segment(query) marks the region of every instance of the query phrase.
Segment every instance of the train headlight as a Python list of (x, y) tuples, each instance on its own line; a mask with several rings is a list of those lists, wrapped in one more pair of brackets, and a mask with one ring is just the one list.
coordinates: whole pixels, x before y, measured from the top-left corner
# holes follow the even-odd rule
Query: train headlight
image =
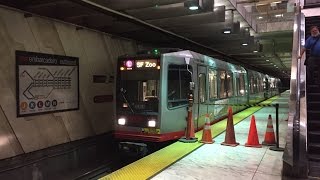
[(118, 120), (118, 124), (121, 125), (125, 125), (126, 123), (126, 119), (124, 118), (119, 118)]
[(156, 125), (156, 121), (154, 120), (149, 120), (148, 123), (148, 127), (155, 127)]

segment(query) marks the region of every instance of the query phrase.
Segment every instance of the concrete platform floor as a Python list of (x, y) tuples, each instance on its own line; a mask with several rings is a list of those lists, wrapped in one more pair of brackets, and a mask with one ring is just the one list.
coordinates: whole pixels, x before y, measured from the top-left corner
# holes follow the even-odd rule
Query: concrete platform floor
[[(282, 179), (281, 170), (282, 172), (282, 160), (283, 152), (271, 151), (267, 145), (260, 148), (245, 147), (244, 145), (247, 141), (251, 118), (251, 116), (234, 126), (235, 131), (236, 141), (240, 143), (240, 145), (235, 147), (225, 146), (219, 144), (225, 140), (225, 132), (214, 138), (215, 143), (211, 144), (207, 144), (201, 147), (177, 162), (152, 178), (152, 180), (169, 180), (173, 179), (178, 180), (206, 180), (210, 179), (229, 180), (278, 180)], [(287, 127), (288, 109), (288, 104), (289, 94), (287, 92), (282, 94), (280, 98), (272, 103), (280, 103), (279, 114), (279, 141), (280, 147), (285, 147), (285, 140)], [(265, 107), (255, 113), (254, 112), (260, 144), (264, 139), (269, 113), (272, 117), (274, 131), (276, 131), (276, 111), (274, 107)]]

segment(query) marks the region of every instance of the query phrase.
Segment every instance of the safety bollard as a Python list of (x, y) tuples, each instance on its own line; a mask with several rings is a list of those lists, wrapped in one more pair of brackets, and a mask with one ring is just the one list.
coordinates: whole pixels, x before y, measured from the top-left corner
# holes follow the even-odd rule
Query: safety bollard
[(276, 146), (271, 147), (268, 149), (275, 151), (284, 151), (284, 148), (279, 147), (279, 104), (277, 104), (279, 103), (275, 104), (276, 110)]

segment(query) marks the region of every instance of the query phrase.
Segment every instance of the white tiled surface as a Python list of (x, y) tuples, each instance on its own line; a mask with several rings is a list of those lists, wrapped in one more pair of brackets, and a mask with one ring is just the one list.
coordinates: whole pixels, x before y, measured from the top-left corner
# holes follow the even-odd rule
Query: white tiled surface
[[(244, 145), (247, 141), (251, 117), (250, 116), (235, 126), (236, 141), (240, 143), (238, 147), (223, 146), (219, 144), (224, 141), (225, 133), (223, 133), (214, 139), (217, 141), (213, 144), (206, 144), (201, 147), (152, 178), (154, 180), (206, 180), (210, 179), (227, 180), (281, 180), (282, 160), (283, 152), (271, 151), (266, 145), (261, 148), (253, 148), (245, 147)], [(275, 107), (266, 107), (255, 113), (256, 124), (260, 143), (264, 140), (268, 117), (269, 113), (272, 115), (274, 131), (276, 131), (276, 124)], [(284, 147), (287, 125), (288, 107), (288, 96), (283, 94), (281, 98), (274, 102), (280, 103), (279, 114), (280, 147)]]

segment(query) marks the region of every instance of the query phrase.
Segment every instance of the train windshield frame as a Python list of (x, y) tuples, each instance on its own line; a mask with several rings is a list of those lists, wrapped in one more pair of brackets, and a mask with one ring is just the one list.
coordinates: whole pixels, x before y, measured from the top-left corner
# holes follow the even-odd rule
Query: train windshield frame
[[(131, 69), (121, 66), (122, 64), (126, 64), (126, 62), (120, 62), (120, 68), (118, 72), (117, 79), (117, 85), (116, 89), (117, 93), (117, 110), (122, 112), (141, 113), (153, 112), (157, 113), (158, 111), (159, 98), (160, 78), (160, 69), (158, 65), (150, 64), (146, 64), (146, 60), (132, 60), (134, 65)], [(155, 60), (147, 61), (152, 63), (156, 62)]]

